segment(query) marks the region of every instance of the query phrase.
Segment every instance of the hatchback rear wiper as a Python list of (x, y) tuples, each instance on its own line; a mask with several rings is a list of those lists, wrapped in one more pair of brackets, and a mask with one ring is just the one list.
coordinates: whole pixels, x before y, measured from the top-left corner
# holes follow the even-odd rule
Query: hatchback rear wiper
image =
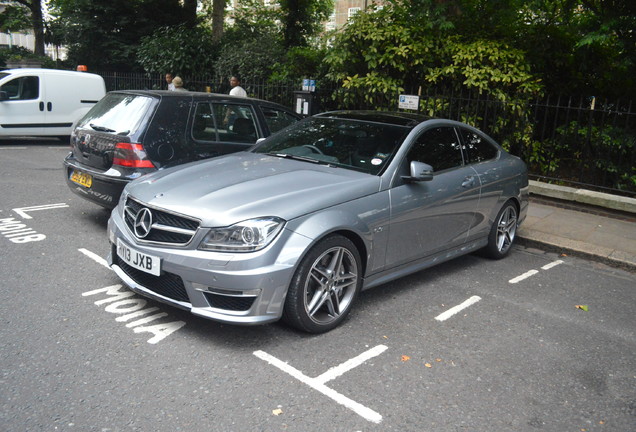
[(111, 133), (116, 131), (103, 126), (96, 125), (92, 123), (90, 123), (89, 126), (95, 130), (103, 132), (109, 132)]

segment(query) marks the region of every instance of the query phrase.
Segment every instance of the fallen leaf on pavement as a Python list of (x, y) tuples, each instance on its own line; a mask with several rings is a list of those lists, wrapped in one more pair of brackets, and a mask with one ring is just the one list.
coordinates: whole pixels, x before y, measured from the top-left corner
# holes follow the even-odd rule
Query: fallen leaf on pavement
[(405, 362), (410, 360), (410, 357), (405, 355), (402, 355), (401, 359), (404, 363)]
[(429, 363), (425, 363), (425, 367), (430, 368), (432, 368), (432, 365)]
[(576, 305), (575, 307), (578, 309), (582, 310), (587, 312), (589, 308), (588, 307), (587, 305)]
[(282, 414), (283, 413), (282, 409), (275, 409), (272, 411), (273, 415), (278, 416)]

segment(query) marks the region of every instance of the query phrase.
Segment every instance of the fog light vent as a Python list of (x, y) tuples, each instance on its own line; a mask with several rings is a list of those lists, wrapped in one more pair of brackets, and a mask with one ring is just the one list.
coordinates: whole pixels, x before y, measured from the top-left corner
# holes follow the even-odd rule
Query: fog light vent
[(257, 297), (244, 297), (230, 296), (208, 292), (202, 292), (210, 306), (214, 308), (235, 311), (245, 311), (249, 310)]

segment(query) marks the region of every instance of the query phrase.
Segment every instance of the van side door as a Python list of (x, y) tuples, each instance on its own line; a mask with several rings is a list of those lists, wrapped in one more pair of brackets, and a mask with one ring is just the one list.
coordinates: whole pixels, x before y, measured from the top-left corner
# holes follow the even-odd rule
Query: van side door
[(31, 135), (35, 136), (43, 134), (46, 120), (46, 114), (44, 101), (45, 95), (44, 86), (40, 76), (33, 74), (28, 74), (15, 77), (6, 77), (0, 88), (0, 92), (5, 92), (6, 96), (5, 100), (0, 101), (0, 135), (4, 136), (17, 135)]

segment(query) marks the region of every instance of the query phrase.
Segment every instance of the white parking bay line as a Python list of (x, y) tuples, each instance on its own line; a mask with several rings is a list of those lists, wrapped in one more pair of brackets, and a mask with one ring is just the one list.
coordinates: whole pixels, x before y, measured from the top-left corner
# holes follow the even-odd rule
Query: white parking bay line
[(383, 417), (378, 413), (339, 393), (328, 387), (317, 378), (312, 378), (305, 375), (301, 372), (288, 364), (265, 352), (260, 350), (252, 353), (259, 358), (278, 368), (283, 371), (326, 396), (330, 397), (331, 399), (353, 411), (365, 419), (375, 423), (380, 423)]
[(540, 268), (543, 270), (548, 270), (554, 267), (563, 263), (563, 261), (561, 260), (557, 260), (542, 267)]
[(456, 306), (437, 316), (435, 319), (439, 321), (444, 321), (466, 308), (476, 303), (482, 299), (478, 296), (473, 296), (467, 300), (459, 305)]
[(538, 273), (540, 271), (536, 270), (531, 270), (527, 272), (508, 281), (513, 284), (514, 284), (526, 279)]
[(80, 247), (79, 251), (95, 261), (109, 269), (111, 268), (107, 265), (107, 261), (100, 256), (86, 249)]
[(316, 381), (323, 384), (340, 376), (370, 359), (379, 355), (388, 349), (388, 347), (384, 345), (379, 345), (361, 354), (356, 357), (345, 362), (340, 365), (330, 369), (321, 375), (315, 378)]

